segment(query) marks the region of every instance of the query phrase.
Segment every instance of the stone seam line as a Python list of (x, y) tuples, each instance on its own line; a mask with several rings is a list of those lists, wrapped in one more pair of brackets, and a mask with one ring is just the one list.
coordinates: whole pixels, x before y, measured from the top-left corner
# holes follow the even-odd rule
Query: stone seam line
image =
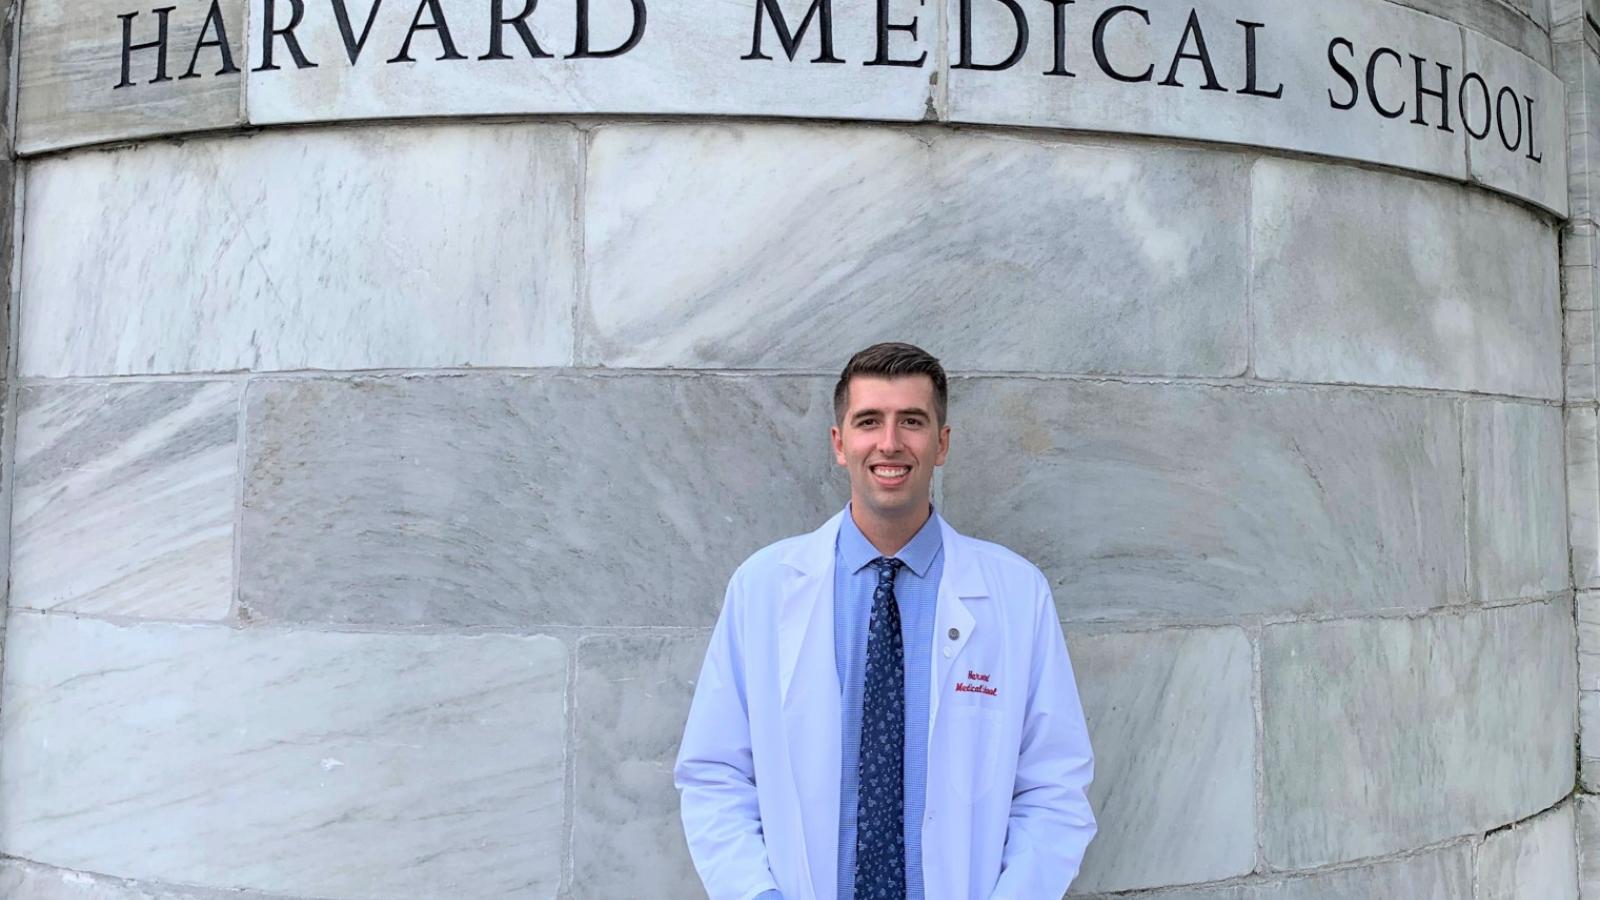
[[(1353, 860), (1319, 869), (1274, 873), (1270, 875), (1254, 874), (1210, 882), (1087, 895), (1068, 895), (1067, 900), (1159, 900), (1164, 896), (1191, 892), (1197, 889), (1217, 890), (1258, 885), (1275, 885), (1344, 871), (1359, 870), (1425, 855), (1457, 847), (1470, 847), (1474, 852), (1487, 836), (1521, 826), (1573, 802), (1574, 798), (1568, 796), (1533, 814), (1482, 833), (1456, 837), (1389, 855)], [(173, 900), (208, 900), (222, 896), (244, 900), (331, 900), (323, 897), (263, 893), (245, 889), (230, 889), (151, 880), (133, 880), (103, 873), (62, 868), (16, 856), (0, 856), (0, 862), (18, 862), (42, 870), (87, 878), (99, 883), (131, 890), (165, 890), (178, 894)], [(565, 892), (558, 895), (562, 900), (570, 900), (571, 895)]]
[(954, 122), (876, 122), (866, 119), (802, 118), (783, 116), (682, 114), (672, 115), (655, 113), (517, 114), (495, 115), (398, 116), (390, 118), (348, 119), (323, 122), (228, 126), (168, 132), (137, 139), (122, 138), (24, 153), (17, 158), (42, 161), (86, 153), (115, 153), (156, 145), (248, 138), (256, 134), (313, 131), (340, 131), (365, 128), (424, 129), (445, 126), (492, 125), (530, 125), (567, 126), (581, 132), (612, 126), (679, 126), (712, 127), (784, 126), (823, 130), (863, 130), (878, 133), (900, 133), (924, 141), (930, 134), (973, 133), (1046, 146), (1069, 143), (1098, 147), (1146, 146), (1211, 151), (1264, 159), (1298, 161), (1350, 168), (1467, 189), (1508, 203), (1553, 224), (1566, 221), (1532, 202), (1480, 183), (1396, 166), (1305, 151), (1201, 139), (1053, 127)]

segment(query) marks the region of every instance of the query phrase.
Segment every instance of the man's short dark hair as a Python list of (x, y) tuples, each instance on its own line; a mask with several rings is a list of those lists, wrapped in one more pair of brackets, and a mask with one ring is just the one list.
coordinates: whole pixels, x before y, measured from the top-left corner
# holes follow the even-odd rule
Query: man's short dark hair
[(866, 348), (853, 355), (845, 366), (836, 385), (833, 398), (836, 422), (842, 423), (848, 405), (850, 380), (857, 376), (872, 376), (890, 379), (909, 376), (926, 375), (931, 379), (934, 388), (935, 412), (940, 427), (947, 421), (948, 397), (947, 376), (938, 359), (915, 345), (899, 342), (884, 342)]

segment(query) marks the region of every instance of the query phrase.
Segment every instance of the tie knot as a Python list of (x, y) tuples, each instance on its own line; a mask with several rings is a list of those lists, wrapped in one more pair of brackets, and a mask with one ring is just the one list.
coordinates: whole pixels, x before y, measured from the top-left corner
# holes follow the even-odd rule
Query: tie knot
[(877, 569), (880, 583), (889, 582), (893, 580), (898, 571), (906, 563), (896, 558), (880, 557), (872, 561), (871, 565)]

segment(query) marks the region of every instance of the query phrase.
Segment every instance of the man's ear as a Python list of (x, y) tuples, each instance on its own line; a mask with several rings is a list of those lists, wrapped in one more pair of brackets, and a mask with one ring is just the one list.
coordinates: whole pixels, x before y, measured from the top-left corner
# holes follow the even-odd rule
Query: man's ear
[(830, 430), (831, 441), (837, 465), (847, 465), (843, 450), (842, 441), (842, 434), (838, 426), (832, 426)]
[(939, 438), (939, 447), (936, 455), (935, 466), (942, 466), (945, 462), (948, 453), (951, 433), (951, 429), (949, 425), (945, 425), (941, 427)]

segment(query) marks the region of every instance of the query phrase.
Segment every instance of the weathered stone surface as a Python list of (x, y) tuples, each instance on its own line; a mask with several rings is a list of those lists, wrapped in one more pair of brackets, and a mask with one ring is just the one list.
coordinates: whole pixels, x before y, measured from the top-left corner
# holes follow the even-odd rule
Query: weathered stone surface
[(568, 126), (515, 124), (288, 132), (75, 154), (30, 165), (22, 280), (21, 372), (45, 376), (209, 371), (565, 364), (569, 362), (578, 252), (575, 216), (580, 160), (578, 132)]
[(1466, 134), (1469, 179), (1528, 199), (1559, 214), (1568, 211), (1567, 114), (1562, 81), (1548, 68), (1498, 42), (1468, 29), (1464, 31), (1465, 72), (1479, 74), (1488, 85), (1482, 92), (1465, 75), (1461, 77), (1474, 86), (1457, 91), (1465, 97), (1459, 128)]
[(251, 614), (276, 619), (358, 623), (484, 625), (566, 624), (710, 626), (720, 606), (728, 576), (745, 556), (772, 540), (811, 529), (842, 507), (849, 494), (828, 447), (832, 379), (806, 377), (476, 375), (324, 381), (261, 381), (251, 384), (240, 600)]
[(1580, 589), (1600, 587), (1600, 458), (1597, 454), (1597, 422), (1595, 410), (1573, 407), (1565, 410), (1566, 426), (1566, 465), (1571, 563), (1575, 586)]
[[(598, 365), (838, 368), (848, 350), (837, 337), (848, 333), (859, 346), (891, 337), (934, 348), (950, 369), (1237, 375), (1244, 372), (1248, 163), (1243, 155), (1129, 143), (1041, 141), (979, 134), (759, 125), (689, 127), (645, 125), (596, 130), (587, 169), (585, 236), (588, 308), (580, 326), (580, 358)], [(707, 243), (707, 227), (732, 238)]]
[(1390, 0), (1405, 6), (1464, 25), (1468, 30), (1477, 32), (1515, 49), (1547, 67), (1551, 64), (1552, 47), (1548, 31), (1550, 24), (1549, 15), (1551, 2), (1559, 3), (1563, 0)]
[(669, 636), (638, 635), (585, 638), (578, 646), (574, 750), (577, 775), (573, 833), (573, 896), (577, 898), (690, 897), (704, 893), (686, 846), (672, 771), (707, 640), (705, 632)]
[(1072, 636), (1071, 649), (1096, 758), (1096, 777), (1089, 794), (1100, 826), (1073, 891), (1119, 890), (1209, 881), (1249, 873), (1255, 866), (1255, 720), (1252, 699), (1252, 653), (1249, 640), (1241, 629), (1225, 628)]
[(1037, 563), (1051, 579), (1062, 614), (1067, 620), (1165, 618), (1205, 621), (1247, 615), (1429, 607), (1461, 601), (1466, 595), (1458, 415), (1451, 401), (1337, 389), (1240, 389), (1189, 385), (971, 379), (956, 379), (951, 405), (953, 429), (943, 510), (955, 527), (1003, 543)]
[(1568, 310), (1564, 315), (1566, 391), (1565, 397), (1569, 403), (1591, 402), (1597, 399), (1596, 380), (1597, 345), (1595, 328), (1596, 320), (1594, 310)]
[(1376, 619), (1279, 625), (1266, 628), (1262, 654), (1264, 728), (1265, 830), (1263, 843), (1269, 865), (1281, 868), (1305, 868), (1400, 851), (1452, 837), (1486, 831), (1551, 806), (1573, 788), (1575, 726), (1571, 701), (1576, 687), (1571, 606), (1565, 601), (1552, 601), (1483, 610), (1452, 611), (1414, 619)]
[(125, 627), (64, 616), (19, 613), (9, 619), (0, 728), (0, 839), (5, 853), (64, 867), (157, 881), (260, 890), (327, 898), (549, 897), (558, 883), (563, 758), (565, 650), (549, 637), (346, 634), (151, 624)]
[(1471, 848), (1462, 844), (1396, 860), (1308, 875), (1260, 879), (1241, 884), (1215, 888), (1195, 887), (1141, 894), (1118, 894), (1081, 898), (1085, 900), (1125, 900), (1136, 897), (1148, 897), (1152, 900), (1403, 900), (1465, 900), (1472, 897), (1473, 883)]
[[(1109, 5), (1081, 4), (1059, 6), (1065, 35), (1064, 64), (1073, 77), (1041, 75), (1056, 68), (1052, 12), (1045, 7), (1028, 7), (1032, 37), (1019, 63), (1001, 72), (962, 67), (962, 54), (969, 43), (971, 63), (994, 66), (1009, 56), (1018, 35), (1013, 13), (1002, 3), (972, 3), (971, 40), (960, 39), (961, 0), (949, 0), (949, 120), (1137, 133), (1268, 146), (1378, 162), (1458, 178), (1466, 176), (1463, 135), (1412, 124), (1409, 117), (1385, 118), (1368, 104), (1365, 91), (1351, 110), (1334, 109), (1329, 94), (1344, 101), (1348, 90), (1328, 63), (1330, 38), (1342, 35), (1356, 48), (1342, 63), (1361, 73), (1368, 54), (1380, 46), (1397, 47), (1462, 72), (1461, 28), (1391, 3), (1358, 0), (1289, 4), (1260, 0), (1209, 0), (1139, 4), (1149, 21), (1136, 12), (1116, 15), (1105, 23), (1103, 56), (1120, 79), (1101, 70), (1093, 36)], [(1193, 9), (1216, 77), (1210, 84), (1200, 63), (1192, 59), (1172, 68)], [(1381, 66), (1373, 69), (1379, 96), (1411, 98), (1414, 90), (1406, 68)], [(1237, 21), (1263, 23), (1256, 37), (1256, 92), (1284, 91), (1277, 99), (1246, 93), (1246, 31)]]
[(0, 896), (20, 900), (294, 900), (286, 897), (251, 891), (246, 892), (215, 890), (136, 882), (123, 879), (53, 868), (18, 860), (0, 860)]
[(1563, 423), (1560, 407), (1471, 400), (1464, 405), (1464, 456), (1472, 594), (1477, 600), (1490, 601), (1538, 596), (1565, 589), (1568, 583)]
[(1477, 885), (1476, 900), (1579, 900), (1577, 877), (1578, 864), (1574, 830), (1575, 820), (1573, 805), (1569, 803), (1541, 816), (1487, 836), (1477, 855)]
[[(230, 126), (243, 121), (245, 0), (170, 0), (164, 76), (162, 80), (160, 49), (132, 50), (129, 59), (128, 85), (122, 88), (122, 15), (130, 13), (130, 45), (157, 41), (161, 23), (154, 6), (132, 6), (112, 0), (81, 0), (71, 3), (30, 3), (25, 8), (22, 21), (17, 116), (17, 150), (28, 153), (87, 143)], [(220, 47), (195, 48), (198, 41), (218, 41), (217, 24), (207, 24), (211, 8), (218, 10), (234, 74), (217, 74), (227, 68)]]
[(1575, 799), (1577, 807), (1576, 819), (1579, 884), (1579, 895), (1582, 900), (1593, 900), (1600, 897), (1600, 798), (1579, 794)]
[[(352, 7), (353, 36), (344, 38), (331, 3), (308, 3), (295, 35), (311, 68), (298, 68), (281, 40), (274, 43), (274, 70), (249, 73), (248, 106), (251, 124), (413, 116), (570, 112), (736, 114), (916, 121), (928, 115), (940, 33), (938, 5), (897, 2), (885, 10), (895, 23), (917, 23), (917, 34), (894, 33), (889, 51), (893, 59), (928, 57), (925, 68), (865, 64), (876, 56), (878, 4), (870, 0), (835, 0), (825, 8), (828, 21), (807, 20), (808, 3), (777, 2), (796, 41), (792, 57), (784, 52), (772, 19), (758, 19), (755, 3), (658, 2), (647, 4), (645, 30), (634, 48), (611, 58), (574, 58), (578, 4), (570, 0), (529, 5), (506, 2), (502, 12), (511, 18), (521, 9), (533, 11), (526, 24), (547, 58), (529, 59), (531, 50), (511, 27), (500, 28), (502, 59), (493, 58), (491, 6), (469, 0), (442, 0), (437, 5), (459, 58), (448, 59), (438, 31), (427, 30), (432, 17), (419, 11), (418, 3), (383, 4), (371, 18), (370, 34), (364, 34), (366, 5)], [(591, 51), (623, 47), (635, 20), (625, 0), (594, 0)], [(252, 47), (260, 48), (266, 21), (256, 0), (250, 25)], [(410, 42), (409, 59), (401, 57), (409, 30), (420, 15), (423, 26)], [(760, 21), (762, 59), (753, 59), (753, 27)], [(826, 56), (819, 36), (831, 21), (831, 57)], [(288, 7), (279, 3), (277, 25), (287, 25)], [(362, 34), (366, 44), (347, 49)]]
[(1564, 83), (1568, 98), (1565, 113), (1565, 146), (1567, 151), (1569, 216), (1575, 220), (1593, 219), (1596, 212), (1596, 191), (1600, 189), (1600, 58), (1582, 39), (1557, 43), (1553, 48), (1554, 72)]
[(1575, 597), (1577, 629), (1580, 744), (1580, 780), (1585, 790), (1592, 791), (1600, 790), (1600, 593), (1580, 590)]
[(234, 527), (238, 472), (237, 445), (242, 386), (235, 382), (155, 382), (151, 383), (37, 385), (20, 388), (15, 467), (10, 603), (12, 607), (179, 618), (221, 619), (232, 604)]
[(1561, 396), (1561, 329), (1555, 239), (1549, 224), (1500, 199), (1448, 185), (1385, 173), (1279, 159), (1261, 159), (1254, 170), (1253, 283), (1255, 369), (1261, 377), (1276, 380), (1325, 381), (1470, 390), (1552, 399)]

